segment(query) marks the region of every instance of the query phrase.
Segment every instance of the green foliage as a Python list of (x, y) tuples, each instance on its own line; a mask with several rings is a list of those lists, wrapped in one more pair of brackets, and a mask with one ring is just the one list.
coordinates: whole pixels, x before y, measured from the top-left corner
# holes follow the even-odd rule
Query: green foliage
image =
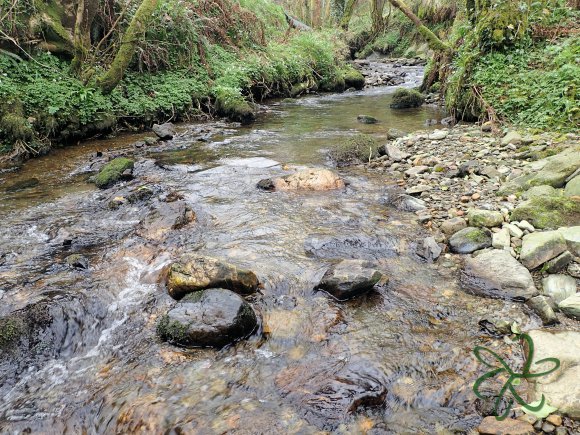
[(425, 97), (419, 92), (415, 90), (411, 89), (402, 88), (398, 88), (393, 95), (392, 104), (391, 102), (390, 107), (396, 109), (400, 109), (418, 107), (422, 105), (425, 101)]
[(378, 141), (373, 137), (365, 134), (357, 134), (334, 147), (329, 151), (329, 156), (334, 163), (338, 166), (345, 166), (367, 162), (372, 158), (377, 156)]

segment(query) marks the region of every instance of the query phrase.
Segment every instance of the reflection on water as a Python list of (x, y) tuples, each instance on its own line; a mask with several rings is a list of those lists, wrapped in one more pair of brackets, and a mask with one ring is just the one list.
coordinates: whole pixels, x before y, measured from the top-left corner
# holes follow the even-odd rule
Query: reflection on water
[[(341, 172), (350, 184), (344, 191), (305, 193), (265, 193), (254, 188), (259, 179), (283, 174), (299, 165), (326, 163), (322, 150), (358, 130), (383, 136), (391, 126), (408, 131), (421, 127), (426, 119), (443, 116), (432, 108), (393, 112), (389, 108), (390, 90), (376, 89), (359, 93), (307, 98), (270, 104), (255, 125), (221, 133), (208, 142), (193, 142), (187, 131), (178, 140), (184, 149), (148, 154), (137, 163), (133, 188), (143, 184), (160, 193), (176, 192), (196, 213), (195, 223), (170, 231), (147, 231), (146, 222), (160, 225), (153, 217), (163, 213), (166, 204), (155, 199), (109, 209), (110, 197), (128, 194), (123, 189), (100, 193), (71, 173), (84, 164), (88, 153), (109, 148), (123, 151), (136, 137), (88, 143), (28, 162), (20, 173), (2, 175), (6, 184), (37, 177), (40, 184), (1, 194), (4, 233), (0, 235), (1, 316), (44, 303), (50, 304), (40, 343), (30, 342), (26, 352), (0, 356), (0, 428), (3, 432), (94, 433), (320, 433), (433, 433), (444, 429), (464, 431), (476, 425), (470, 382), (478, 376), (470, 351), (474, 345), (490, 341), (479, 331), (478, 320), (496, 314), (509, 319), (522, 315), (509, 303), (481, 300), (458, 291), (452, 262), (441, 268), (420, 262), (414, 254), (416, 242), (425, 235), (411, 214), (400, 213), (379, 204), (386, 180), (360, 169)], [(262, 319), (260, 331), (248, 340), (219, 351), (204, 349), (183, 350), (157, 341), (154, 324), (172, 303), (160, 281), (164, 268), (177, 254), (190, 251), (216, 256), (254, 270), (264, 284), (263, 292), (249, 299)], [(350, 302), (338, 303), (313, 289), (335, 257), (371, 258), (389, 279), (371, 293)], [(91, 265), (88, 271), (71, 270), (62, 259), (72, 252), (84, 253)], [(369, 114), (382, 122), (364, 126), (355, 120), (358, 114)]]

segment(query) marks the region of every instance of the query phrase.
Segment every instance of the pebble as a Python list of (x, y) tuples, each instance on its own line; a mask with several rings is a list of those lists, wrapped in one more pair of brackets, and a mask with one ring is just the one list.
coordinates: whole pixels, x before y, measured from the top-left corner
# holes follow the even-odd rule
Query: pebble
[(556, 414), (552, 414), (546, 418), (546, 421), (555, 426), (561, 426), (562, 424), (562, 418), (561, 416)]

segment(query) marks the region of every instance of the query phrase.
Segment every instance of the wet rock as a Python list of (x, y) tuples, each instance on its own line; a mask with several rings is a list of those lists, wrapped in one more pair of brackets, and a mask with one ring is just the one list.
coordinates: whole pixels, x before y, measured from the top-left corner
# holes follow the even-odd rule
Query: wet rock
[(328, 293), (338, 300), (346, 300), (369, 291), (379, 282), (382, 277), (381, 273), (372, 267), (370, 263), (360, 260), (344, 260), (329, 269), (315, 289), (322, 290)]
[(447, 220), (442, 223), (440, 228), (442, 232), (448, 236), (450, 236), (467, 227), (467, 224), (463, 218), (459, 217), (455, 217)]
[(446, 117), (442, 119), (441, 120), (441, 124), (445, 126), (452, 126), (456, 124), (457, 122), (457, 120), (452, 116), (448, 117)]
[(380, 200), (381, 203), (390, 206), (395, 207), (397, 210), (410, 212), (414, 212), (423, 210), (427, 208), (425, 201), (406, 194), (397, 189), (386, 189), (384, 194)]
[(340, 189), (345, 187), (344, 181), (333, 171), (326, 169), (307, 169), (284, 177), (278, 178), (261, 180), (256, 187), (264, 190), (275, 191), (303, 190), (318, 191), (336, 189)]
[(195, 214), (190, 208), (185, 201), (165, 202), (160, 201), (155, 203), (153, 210), (149, 213), (141, 223), (137, 231), (140, 236), (147, 239), (161, 241), (173, 230), (181, 229), (195, 220)]
[(543, 294), (549, 296), (558, 304), (567, 298), (575, 294), (577, 289), (576, 280), (572, 277), (565, 275), (561, 275), (553, 274), (555, 275), (550, 275), (542, 280)]
[(134, 166), (134, 161), (130, 159), (122, 157), (118, 157), (104, 165), (94, 179), (96, 186), (102, 189), (106, 189), (122, 179), (130, 179), (131, 176), (127, 177), (125, 174), (127, 170), (132, 170)]
[(162, 140), (171, 140), (176, 134), (175, 126), (171, 123), (165, 123), (160, 125), (158, 124), (154, 124), (152, 129), (155, 134)]
[(516, 131), (510, 131), (502, 138), (501, 143), (504, 146), (511, 144), (518, 145), (522, 143), (522, 136)]
[(493, 250), (483, 253), (474, 258), (466, 257), (461, 271), (460, 282), (463, 289), (467, 292), (486, 297), (523, 301), (537, 294), (530, 272), (511, 256), (509, 252), (504, 250)]
[(40, 180), (37, 178), (30, 178), (21, 181), (15, 182), (6, 187), (5, 190), (8, 193), (12, 193), (17, 192), (38, 186), (40, 184)]
[(564, 238), (566, 242), (569, 251), (575, 256), (580, 257), (580, 226), (574, 226), (576, 227), (559, 228), (558, 231)]
[(406, 136), (408, 134), (407, 133), (401, 130), (394, 128), (390, 128), (387, 133), (387, 137), (389, 140), (393, 140), (401, 138)]
[(408, 157), (409, 159), (410, 154), (405, 152), (401, 151), (399, 147), (394, 144), (390, 143), (385, 145), (385, 151), (387, 156), (392, 160), (396, 162), (402, 161), (407, 159)]
[(554, 332), (550, 332), (542, 330), (533, 330), (528, 333), (534, 342), (534, 354), (531, 366), (538, 372), (553, 368), (553, 363), (536, 364), (536, 362), (546, 358), (556, 358), (560, 360), (560, 368), (551, 374), (535, 378), (528, 378), (530, 390), (530, 401), (540, 399), (543, 394), (552, 406), (558, 408), (558, 412), (574, 418), (580, 418), (580, 332), (566, 330)]
[(510, 245), (510, 240), (511, 242), (509, 231), (506, 227), (497, 232), (492, 234), (492, 247), (498, 249), (509, 249)]
[(572, 178), (566, 185), (564, 192), (565, 195), (570, 197), (575, 196), (580, 196), (580, 175), (575, 176), (577, 177)]
[(558, 323), (558, 319), (555, 313), (546, 296), (539, 295), (531, 298), (525, 303), (541, 318), (543, 325), (547, 326), (553, 324)]
[(359, 115), (358, 114), (357, 119), (360, 123), (367, 124), (374, 124), (378, 122), (378, 119), (368, 115)]
[(502, 225), (503, 221), (503, 217), (501, 213), (497, 211), (470, 209), (467, 215), (468, 221), (470, 226), (475, 227), (498, 227)]
[(555, 229), (556, 228), (580, 222), (580, 202), (573, 199), (561, 196), (543, 196), (539, 197), (535, 197), (527, 201), (521, 203), (512, 211), (511, 218), (514, 220), (526, 220), (532, 223), (534, 227), (542, 229), (549, 228)]
[(556, 231), (550, 231), (546, 232), (537, 232), (526, 235), (522, 240), (522, 247), (520, 255), (520, 260), (524, 266), (531, 270), (539, 266), (566, 251), (566, 242), (562, 235)]
[(66, 257), (65, 261), (70, 267), (78, 269), (88, 269), (88, 262), (87, 258), (80, 254), (73, 254)]
[(558, 273), (565, 269), (572, 260), (573, 258), (572, 254), (568, 251), (565, 252), (551, 260), (546, 263), (546, 272), (553, 274)]
[(480, 228), (468, 227), (455, 233), (449, 240), (449, 244), (452, 252), (462, 254), (468, 254), (478, 250), (490, 247), (492, 242), (491, 232), (485, 228)]
[(567, 316), (575, 319), (580, 320), (580, 293), (577, 293), (567, 298), (558, 304), (558, 308)]
[(359, 259), (372, 260), (382, 258), (391, 258), (399, 255), (399, 243), (395, 237), (374, 235), (372, 236), (353, 234), (353, 235), (332, 236), (320, 235), (312, 235), (308, 236), (304, 243), (305, 251), (309, 254), (317, 258), (338, 259)]
[(167, 288), (170, 295), (175, 299), (180, 299), (189, 293), (198, 291), (209, 288), (224, 288), (243, 295), (247, 295), (256, 292), (260, 284), (258, 279), (254, 272), (244, 269), (218, 259), (195, 254), (186, 254), (179, 261), (172, 263), (169, 269), (167, 277)]
[(248, 336), (253, 332), (258, 323), (256, 315), (251, 306), (238, 295), (230, 290), (215, 288), (192, 293), (188, 295), (174, 305), (161, 319), (158, 325), (157, 330), (161, 339), (180, 346), (191, 347), (207, 346), (214, 347), (221, 347)]
[(421, 257), (429, 261), (434, 261), (438, 259), (442, 252), (442, 249), (436, 241), (434, 237), (427, 237), (421, 241), (418, 245), (417, 250), (417, 254)]
[(520, 420), (507, 419), (499, 421), (493, 416), (485, 417), (477, 429), (480, 434), (485, 435), (534, 435), (535, 433), (534, 427), (528, 423)]

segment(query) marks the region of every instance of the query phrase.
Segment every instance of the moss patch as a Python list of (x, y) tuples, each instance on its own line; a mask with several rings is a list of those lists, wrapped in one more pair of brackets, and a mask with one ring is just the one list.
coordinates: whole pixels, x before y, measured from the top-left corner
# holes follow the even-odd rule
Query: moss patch
[(338, 166), (345, 166), (367, 162), (378, 155), (378, 142), (371, 135), (359, 134), (330, 149), (329, 156), (334, 163)]
[(26, 326), (23, 321), (19, 318), (0, 318), (0, 350), (4, 351), (11, 345), (19, 341), (20, 339), (26, 331)]
[(424, 96), (420, 92), (410, 89), (400, 88), (395, 91), (393, 96), (393, 100), (389, 107), (396, 109), (402, 109), (407, 108), (420, 107), (425, 101)]
[(365, 79), (363, 75), (357, 70), (351, 67), (346, 67), (342, 72), (346, 88), (354, 88), (358, 90), (363, 89), (365, 84)]
[(512, 212), (511, 220), (526, 220), (531, 223), (534, 227), (542, 229), (573, 225), (580, 221), (580, 202), (572, 199), (560, 196), (543, 196), (539, 197), (535, 197), (521, 204)]
[(187, 335), (188, 326), (180, 322), (170, 319), (169, 315), (164, 315), (159, 322), (157, 326), (157, 333), (162, 340), (171, 342), (172, 343), (184, 343), (187, 341), (188, 333)]
[(129, 169), (133, 169), (134, 165), (134, 161), (130, 159), (121, 157), (112, 160), (103, 167), (99, 172), (95, 178), (95, 182), (96, 186), (102, 189), (109, 187), (121, 179), (123, 172)]

